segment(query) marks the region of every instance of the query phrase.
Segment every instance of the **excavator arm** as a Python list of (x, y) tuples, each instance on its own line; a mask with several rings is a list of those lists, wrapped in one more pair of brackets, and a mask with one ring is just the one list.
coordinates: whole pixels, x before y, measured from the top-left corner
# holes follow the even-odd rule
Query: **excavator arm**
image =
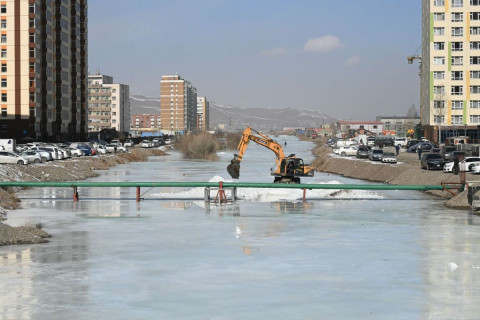
[[(231, 161), (231, 162), (227, 167), (227, 171), (231, 177), (236, 179), (239, 178), (240, 168), (240, 164), (243, 158), (245, 152), (250, 141), (253, 141), (258, 144), (273, 151), (276, 156), (276, 164), (278, 169), (282, 161), (285, 157), (283, 149), (279, 143), (265, 135), (248, 127), (244, 131), (241, 139), (237, 148), (238, 152)], [(255, 134), (251, 133), (254, 132)]]

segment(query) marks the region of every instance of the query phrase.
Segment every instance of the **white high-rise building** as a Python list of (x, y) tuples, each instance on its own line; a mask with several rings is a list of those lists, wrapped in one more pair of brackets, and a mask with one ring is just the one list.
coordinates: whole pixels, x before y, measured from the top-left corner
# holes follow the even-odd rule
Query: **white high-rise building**
[(208, 131), (209, 129), (209, 102), (206, 97), (197, 96), (197, 125), (198, 131)]
[(103, 128), (115, 129), (119, 132), (129, 132), (130, 128), (130, 107), (129, 86), (124, 84), (114, 84), (112, 76), (100, 75), (90, 75), (88, 78), (88, 132), (100, 132)]

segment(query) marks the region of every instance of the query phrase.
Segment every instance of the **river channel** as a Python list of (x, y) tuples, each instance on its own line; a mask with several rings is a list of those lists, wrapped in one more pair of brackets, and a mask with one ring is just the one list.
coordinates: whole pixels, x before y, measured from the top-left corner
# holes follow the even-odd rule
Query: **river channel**
[[(440, 200), (419, 192), (399, 191), (307, 191), (307, 203), (302, 202), (302, 191), (278, 189), (238, 191), (239, 202), (220, 206), (203, 202), (204, 189), (141, 189), (143, 200), (137, 205), (134, 188), (79, 188), (80, 202), (72, 202), (72, 189), (37, 189), (20, 192), (23, 209), (8, 213), (8, 223), (13, 226), (41, 222), (53, 236), (47, 244), (0, 247), (0, 319), (437, 319), (480, 319), (480, 217), (469, 212), (446, 209)], [(233, 152), (220, 152), (218, 161), (185, 161), (175, 151), (168, 156), (150, 158), (148, 162), (124, 164), (101, 172), (100, 176), (88, 181), (231, 181), (225, 169)], [(270, 169), (274, 162), (273, 152), (251, 143), (242, 163), (240, 181), (271, 182)], [(297, 140), (293, 137), (279, 136), (278, 141), (285, 144), (286, 154), (294, 153), (308, 161), (312, 161), (312, 143)], [(367, 183), (317, 172), (315, 177), (301, 179), (305, 183)]]

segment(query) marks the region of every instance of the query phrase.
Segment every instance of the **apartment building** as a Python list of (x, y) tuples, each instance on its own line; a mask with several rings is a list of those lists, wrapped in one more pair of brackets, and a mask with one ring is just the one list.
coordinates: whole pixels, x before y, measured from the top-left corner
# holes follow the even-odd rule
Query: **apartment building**
[(471, 138), (478, 138), (477, 126), (480, 125), (480, 0), (423, 0), (423, 7), (421, 85), (421, 117), (426, 136), (431, 140), (444, 142), (446, 137), (466, 132)]
[(161, 129), (161, 116), (152, 114), (135, 114), (131, 116), (131, 125), (130, 132), (134, 135), (140, 135), (145, 132), (154, 133), (160, 133)]
[(188, 81), (183, 79), (178, 75), (164, 75), (161, 80), (160, 89), (161, 96), (160, 100), (161, 112), (161, 121), (162, 131), (168, 134), (185, 134), (188, 132), (197, 132), (197, 89)]
[(120, 132), (129, 132), (130, 126), (130, 103), (129, 86), (124, 84), (119, 84), (113, 83), (113, 77), (110, 76), (97, 74), (88, 76), (88, 132), (99, 132), (104, 129), (114, 129)]
[(87, 135), (87, 0), (31, 0), (27, 1), (13, 0), (0, 1), (0, 63), (1, 93), (0, 136), (22, 140), (27, 138), (46, 140), (81, 139)]
[(206, 97), (202, 97), (198, 96), (197, 99), (197, 127), (198, 131), (209, 131), (209, 102)]

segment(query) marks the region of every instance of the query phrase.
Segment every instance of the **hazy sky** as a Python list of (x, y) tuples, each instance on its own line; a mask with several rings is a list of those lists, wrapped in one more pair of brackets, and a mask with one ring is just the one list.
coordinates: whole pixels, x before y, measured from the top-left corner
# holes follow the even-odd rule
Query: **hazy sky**
[(421, 54), (421, 1), (417, 0), (161, 0), (93, 0), (89, 3), (89, 73), (100, 72), (114, 77), (114, 81), (130, 85), (130, 93), (159, 96), (161, 74), (177, 73), (194, 84), (199, 94), (221, 104), (238, 106), (275, 108), (288, 107), (317, 110), (344, 119), (373, 119), (377, 115), (403, 115), (412, 104), (419, 105), (419, 88), (418, 63), (408, 66), (406, 57), (415, 53)]

